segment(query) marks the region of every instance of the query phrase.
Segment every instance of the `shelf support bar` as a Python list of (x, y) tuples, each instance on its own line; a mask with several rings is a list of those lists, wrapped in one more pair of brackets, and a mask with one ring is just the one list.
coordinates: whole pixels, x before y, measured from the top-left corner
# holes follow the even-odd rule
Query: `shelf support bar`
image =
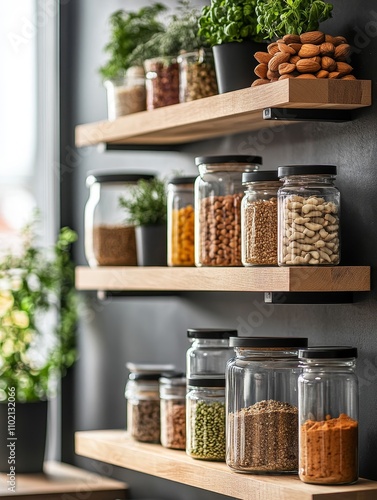
[(263, 111), (263, 120), (270, 120), (293, 121), (316, 121), (341, 122), (352, 121), (352, 114), (350, 110), (338, 109), (311, 109), (289, 108), (265, 108)]

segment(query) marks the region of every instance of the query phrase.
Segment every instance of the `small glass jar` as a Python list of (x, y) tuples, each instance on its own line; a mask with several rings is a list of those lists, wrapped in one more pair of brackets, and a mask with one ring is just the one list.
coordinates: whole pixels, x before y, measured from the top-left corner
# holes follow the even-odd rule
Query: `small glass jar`
[(168, 266), (194, 266), (194, 183), (197, 177), (176, 177), (171, 179), (168, 184), (167, 205), (168, 231), (168, 243), (167, 247), (168, 255)]
[(90, 267), (103, 266), (137, 266), (135, 227), (126, 223), (127, 213), (125, 209), (121, 207), (119, 202), (120, 198), (130, 198), (132, 186), (136, 186), (139, 179), (152, 179), (155, 175), (138, 173), (133, 174), (121, 172), (98, 171), (89, 173), (86, 183), (90, 190), (90, 195), (85, 207), (85, 254)]
[(195, 266), (241, 266), (241, 212), (240, 208), (243, 195), (242, 180), (242, 173), (256, 171), (262, 163), (261, 157), (255, 156), (248, 156), (233, 155), (229, 156), (217, 156), (197, 157), (195, 161), (200, 174), (195, 183)]
[(179, 77), (180, 85), (179, 98), (180, 102), (187, 102), (218, 94), (217, 84), (212, 52), (205, 51), (201, 48), (200, 50), (181, 54), (178, 58), (179, 68)]
[(227, 361), (234, 356), (234, 352), (233, 348), (229, 347), (229, 338), (239, 335), (237, 330), (229, 329), (222, 329), (201, 328), (197, 329), (188, 329), (187, 334), (192, 346), (187, 350), (186, 357), (186, 377), (192, 379), (197, 378), (216, 377), (220, 378), (225, 376), (225, 369)]
[(107, 93), (108, 120), (114, 120), (119, 117), (146, 110), (146, 94), (144, 69), (141, 67), (132, 67), (127, 70), (125, 76), (110, 80), (106, 80), (104, 83)]
[(234, 347), (236, 356), (228, 362), (226, 371), (227, 389), (226, 399), (227, 429), (226, 463), (232, 469), (237, 472), (260, 474), (295, 473), (298, 469), (298, 397), (297, 384), (299, 372), (298, 349), (307, 346), (307, 338), (241, 337), (230, 338), (230, 346)]
[(277, 265), (278, 220), (277, 197), (277, 191), (281, 186), (281, 182), (279, 181), (277, 171), (260, 171), (256, 172), (244, 173), (242, 177), (242, 183), (247, 189), (241, 203), (241, 257), (243, 266), (270, 266)]
[(306, 265), (336, 265), (340, 263), (340, 193), (334, 185), (334, 181), (336, 174), (336, 166), (330, 165), (293, 165), (278, 168), (278, 175), (284, 182), (278, 193), (278, 210), (279, 214), (278, 227), (278, 262), (279, 266)]
[(352, 347), (333, 347), (324, 346), (299, 350), (299, 357), (302, 370), (299, 379), (299, 447), (300, 451), (299, 462), (299, 478), (306, 483), (337, 485), (355, 483), (358, 478), (358, 380), (355, 372), (357, 353), (357, 349)]
[(186, 416), (186, 453), (193, 458), (198, 459), (216, 461), (225, 461), (225, 378), (214, 378), (212, 379), (188, 379), (188, 383), (189, 391), (186, 398), (187, 413)]
[(161, 429), (161, 434), (160, 438), (162, 446), (168, 448), (185, 450), (186, 446), (186, 379), (183, 373), (174, 372), (170, 374), (165, 374), (159, 379), (160, 395)]
[(147, 110), (151, 110), (162, 107), (179, 103), (179, 67), (176, 58), (162, 57), (145, 60), (144, 65), (146, 76)]

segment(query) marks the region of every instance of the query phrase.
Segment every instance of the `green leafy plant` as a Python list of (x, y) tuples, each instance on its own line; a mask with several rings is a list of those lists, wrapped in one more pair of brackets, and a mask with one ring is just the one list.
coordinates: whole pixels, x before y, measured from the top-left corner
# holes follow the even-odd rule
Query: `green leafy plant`
[(211, 0), (211, 6), (203, 6), (199, 20), (199, 35), (208, 41), (210, 46), (218, 45), (230, 42), (241, 42), (247, 40), (261, 41), (261, 38), (257, 30), (257, 17), (255, 11), (257, 0)]
[[(70, 247), (77, 237), (75, 232), (66, 227), (61, 230), (52, 251), (52, 255), (48, 255), (46, 249), (39, 248), (34, 244), (35, 236), (35, 223), (31, 223), (23, 232), (23, 245), (20, 253), (5, 255), (0, 262), (0, 401), (6, 399), (8, 387), (15, 387), (16, 401), (27, 402), (46, 399), (51, 392), (51, 379), (65, 375), (66, 370), (76, 361), (75, 336), (75, 326), (77, 318), (77, 305), (74, 284), (74, 269), (70, 257)], [(51, 335), (46, 333), (45, 328), (52, 329)]]
[(163, 224), (166, 223), (167, 209), (166, 182), (161, 179), (155, 178), (151, 180), (140, 179), (135, 187), (132, 189), (130, 198), (128, 199), (121, 197), (119, 201), (121, 207), (125, 209), (127, 213), (126, 223), (138, 226)]
[(98, 70), (104, 79), (112, 79), (118, 77), (123, 76), (126, 70), (134, 64), (130, 57), (133, 51), (138, 47), (144, 44), (156, 33), (164, 31), (165, 27), (157, 18), (161, 13), (165, 12), (166, 8), (162, 3), (156, 3), (150, 6), (142, 7), (138, 12), (128, 12), (123, 10), (119, 10), (113, 13), (110, 18), (110, 29), (111, 27), (110, 39), (104, 49), (109, 56), (108, 62)]
[(319, 0), (257, 0), (256, 10), (258, 22), (257, 31), (267, 39), (279, 38), (287, 34), (300, 34), (309, 31), (314, 31), (318, 29), (320, 23), (331, 17), (333, 8), (332, 4)]

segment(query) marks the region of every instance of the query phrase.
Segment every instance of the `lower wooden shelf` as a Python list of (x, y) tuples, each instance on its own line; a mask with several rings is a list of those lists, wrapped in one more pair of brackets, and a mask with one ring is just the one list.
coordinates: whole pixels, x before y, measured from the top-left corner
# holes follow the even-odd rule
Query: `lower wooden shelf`
[(203, 489), (235, 498), (246, 500), (377, 500), (377, 482), (360, 479), (357, 484), (348, 486), (324, 486), (308, 485), (301, 482), (297, 476), (270, 476), (239, 474), (231, 471), (224, 463), (200, 461), (191, 458), (183, 451), (165, 449), (161, 445), (140, 443), (133, 440), (124, 430), (109, 430), (107, 431), (89, 431), (76, 433), (75, 440), (76, 453), (80, 455), (118, 466)]

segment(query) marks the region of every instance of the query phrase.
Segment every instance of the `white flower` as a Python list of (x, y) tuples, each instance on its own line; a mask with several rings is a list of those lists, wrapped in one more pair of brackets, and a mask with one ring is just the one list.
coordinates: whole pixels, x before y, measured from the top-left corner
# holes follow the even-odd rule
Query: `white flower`
[(12, 311), (11, 315), (14, 327), (15, 326), (24, 329), (28, 327), (30, 323), (28, 314), (24, 311), (17, 310), (13, 311)]
[(9, 290), (1, 290), (0, 293), (0, 317), (4, 316), (12, 307), (14, 303), (14, 299), (12, 294)]
[(31, 275), (27, 276), (27, 284), (31, 291), (38, 291), (40, 288), (40, 281), (39, 277), (35, 274), (29, 274)]

